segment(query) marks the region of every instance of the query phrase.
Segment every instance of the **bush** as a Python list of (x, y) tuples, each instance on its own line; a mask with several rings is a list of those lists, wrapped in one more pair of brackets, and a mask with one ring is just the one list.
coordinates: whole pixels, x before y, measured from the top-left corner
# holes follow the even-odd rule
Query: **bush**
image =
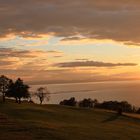
[(83, 100), (79, 102), (79, 106), (82, 107), (87, 107), (92, 108), (94, 105), (94, 101), (93, 100), (89, 98), (90, 99), (83, 99)]
[(104, 101), (103, 103), (99, 103), (95, 106), (98, 108), (100, 108), (112, 110), (116, 111), (121, 110), (123, 112), (133, 112), (133, 108), (132, 105), (125, 101), (120, 102), (116, 101)]
[(77, 102), (74, 97), (70, 98), (69, 100), (64, 100), (60, 102), (60, 106), (61, 105), (74, 106), (76, 106)]

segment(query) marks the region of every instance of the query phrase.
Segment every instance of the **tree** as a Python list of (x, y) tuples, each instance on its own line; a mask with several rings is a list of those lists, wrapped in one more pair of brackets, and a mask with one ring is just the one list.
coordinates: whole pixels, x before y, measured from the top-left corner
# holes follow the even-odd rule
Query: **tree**
[(94, 106), (95, 102), (97, 102), (95, 99), (93, 102), (93, 100), (89, 98), (90, 99), (83, 99), (83, 100), (79, 102), (79, 106), (82, 107), (87, 107), (92, 108)]
[(135, 112), (138, 114), (140, 114), (140, 108), (137, 108), (139, 109)]
[(59, 104), (62, 105), (72, 106), (76, 106), (77, 102), (75, 98), (73, 97), (69, 98), (71, 99), (61, 101)]
[(0, 78), (0, 91), (2, 94), (3, 102), (5, 102), (5, 99), (6, 93), (9, 88), (9, 84), (10, 84), (12, 80), (3, 75), (1, 75)]
[(15, 82), (16, 83), (12, 82), (10, 83), (9, 88), (6, 95), (9, 97), (14, 97), (15, 98), (17, 103), (21, 103), (21, 98), (28, 98), (30, 94), (29, 93), (29, 86), (25, 84), (24, 85), (23, 79), (22, 81), (19, 77)]
[(122, 115), (123, 111), (122, 107), (120, 106), (117, 111), (118, 116), (119, 115)]
[(18, 100), (16, 96), (16, 90), (15, 92), (16, 89), (15, 84), (12, 80), (9, 85), (9, 87), (6, 93), (6, 96), (9, 97), (14, 97), (16, 99), (16, 103), (18, 103)]
[(45, 99), (49, 100), (50, 96), (48, 95), (50, 94), (48, 90), (46, 89), (48, 88), (43, 87), (39, 87), (41, 88), (38, 88), (35, 94), (39, 99), (40, 100), (40, 104), (42, 104)]
[(131, 104), (130, 104), (126, 101), (120, 101), (122, 102), (116, 101), (103, 101), (105, 102), (96, 104), (96, 107), (99, 108), (107, 109), (117, 111), (119, 115), (120, 114), (121, 116), (122, 112), (130, 112), (128, 113), (133, 112), (133, 108)]

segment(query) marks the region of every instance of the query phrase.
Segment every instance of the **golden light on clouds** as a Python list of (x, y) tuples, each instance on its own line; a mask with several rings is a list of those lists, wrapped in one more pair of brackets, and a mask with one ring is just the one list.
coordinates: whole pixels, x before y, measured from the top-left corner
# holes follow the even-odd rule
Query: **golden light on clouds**
[(140, 21), (140, 1), (136, 0), (119, 0), (115, 1), (109, 0), (103, 0), (99, 1), (95, 0), (60, 0), (59, 2), (56, 0), (29, 0), (25, 1), (9, 0), (0, 1), (0, 68), (1, 74), (6, 74), (12, 76), (19, 76), (31, 81), (36, 79), (43, 80), (47, 79), (52, 82), (69, 81), (70, 78), (75, 81), (93, 81), (113, 79), (139, 79), (138, 73), (140, 72), (139, 64), (140, 58), (140, 27), (139, 29)]

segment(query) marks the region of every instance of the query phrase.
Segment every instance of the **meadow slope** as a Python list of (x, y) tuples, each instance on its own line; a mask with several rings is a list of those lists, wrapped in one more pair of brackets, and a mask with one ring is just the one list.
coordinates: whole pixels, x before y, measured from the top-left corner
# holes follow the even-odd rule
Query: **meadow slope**
[(117, 116), (115, 113), (102, 110), (77, 108), (73, 107), (68, 107), (56, 105), (39, 105), (23, 103), (19, 105), (14, 103), (8, 102), (10, 103), (0, 103), (0, 140), (7, 140), (11, 139), (16, 140), (55, 140), (119, 140), (140, 140), (140, 120), (138, 119), (125, 116)]

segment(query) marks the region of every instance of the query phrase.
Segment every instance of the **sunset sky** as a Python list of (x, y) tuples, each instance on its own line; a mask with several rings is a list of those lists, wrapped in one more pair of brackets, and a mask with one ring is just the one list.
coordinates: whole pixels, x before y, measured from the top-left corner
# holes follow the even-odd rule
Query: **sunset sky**
[(116, 0), (118, 1), (110, 0), (0, 0), (0, 74), (3, 74), (11, 78), (15, 78), (20, 77), (28, 82), (37, 83), (46, 82), (50, 83), (71, 82), (92, 81), (115, 80), (140, 80), (140, 0)]

